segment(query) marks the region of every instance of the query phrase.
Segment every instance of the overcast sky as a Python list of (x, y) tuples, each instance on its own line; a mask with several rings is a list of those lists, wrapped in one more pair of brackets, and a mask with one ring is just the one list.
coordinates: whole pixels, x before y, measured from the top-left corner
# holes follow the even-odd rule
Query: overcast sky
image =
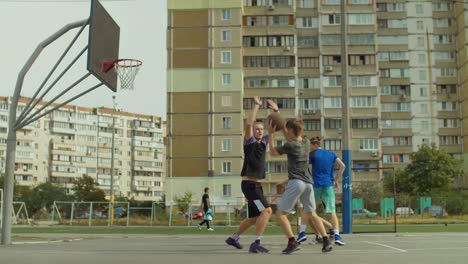
[[(142, 60), (144, 64), (135, 80), (135, 91), (117, 91), (116, 96), (117, 107), (125, 111), (160, 116), (165, 120), (166, 106), (166, 45), (167, 9), (166, 0), (101, 0), (102, 4), (120, 27), (120, 57), (135, 58)], [(12, 96), (19, 72), (38, 44), (67, 24), (88, 18), (90, 9), (90, 0), (0, 0), (0, 96)], [(77, 29), (69, 32), (62, 38), (52, 44), (45, 50), (26, 76), (21, 95), (31, 97), (37, 89), (77, 31)], [(112, 93), (107, 87), (103, 86), (71, 103), (77, 105), (91, 107), (112, 107)], [(71, 69), (45, 99), (50, 99), (77, 79), (87, 73), (85, 56)], [(66, 58), (70, 62), (87, 43), (88, 33), (86, 29)], [(88, 88), (97, 83), (97, 79), (91, 77), (76, 87), (76, 92), (68, 94), (60, 102)], [(67, 61), (63, 61), (63, 68), (67, 65)], [(57, 76), (60, 72), (52, 76)]]

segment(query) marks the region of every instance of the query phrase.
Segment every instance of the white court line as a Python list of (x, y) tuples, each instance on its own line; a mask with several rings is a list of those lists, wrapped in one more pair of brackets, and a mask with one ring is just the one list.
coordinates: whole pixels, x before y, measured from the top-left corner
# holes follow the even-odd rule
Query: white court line
[(376, 243), (374, 242), (364, 241), (365, 243), (377, 245), (385, 247), (396, 250), (402, 252), (408, 252), (405, 250), (394, 247), (384, 244)]
[(31, 244), (29, 245), (40, 244), (56, 243), (69, 242), (76, 241), (80, 241), (84, 239), (68, 239), (66, 240), (59, 240), (41, 241), (30, 241), (16, 242), (12, 242), (13, 245), (24, 245)]

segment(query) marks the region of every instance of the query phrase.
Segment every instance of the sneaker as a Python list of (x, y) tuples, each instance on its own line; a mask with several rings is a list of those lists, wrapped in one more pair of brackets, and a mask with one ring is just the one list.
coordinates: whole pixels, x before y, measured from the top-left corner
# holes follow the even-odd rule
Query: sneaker
[(230, 237), (225, 240), (226, 244), (230, 245), (238, 249), (242, 249), (243, 247), (239, 242), (239, 240), (234, 240), (236, 239)]
[(252, 242), (249, 248), (249, 253), (269, 253), (269, 250), (264, 247), (258, 242)]
[(334, 242), (336, 245), (343, 246), (346, 244), (342, 239), (340, 235), (336, 234), (334, 236), (335, 242)]
[(289, 241), (288, 242), (288, 243), (287, 247), (281, 252), (284, 254), (291, 254), (291, 253), (300, 249), (299, 246), (298, 242), (295, 240), (291, 240)]
[(198, 229), (201, 230), (202, 230), (202, 226), (198, 225)]
[(213, 228), (209, 228), (206, 230), (210, 231), (214, 231), (214, 229)]
[(330, 240), (328, 239), (324, 239), (323, 242), (322, 252), (330, 252), (332, 250), (332, 246)]
[(298, 234), (297, 241), (299, 244), (300, 244), (308, 239), (307, 238), (307, 237), (305, 232), (301, 232)]
[(319, 236), (316, 235), (315, 240), (316, 242), (322, 244), (323, 242), (323, 238)]

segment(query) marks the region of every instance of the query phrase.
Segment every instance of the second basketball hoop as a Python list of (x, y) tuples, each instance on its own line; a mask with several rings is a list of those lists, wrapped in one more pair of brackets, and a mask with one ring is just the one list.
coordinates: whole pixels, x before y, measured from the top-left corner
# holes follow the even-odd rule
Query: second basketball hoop
[(119, 77), (120, 83), (120, 88), (126, 90), (134, 90), (134, 81), (137, 74), (142, 65), (142, 61), (135, 59), (120, 59), (115, 61), (109, 62), (104, 62), (103, 72), (109, 72), (113, 67)]

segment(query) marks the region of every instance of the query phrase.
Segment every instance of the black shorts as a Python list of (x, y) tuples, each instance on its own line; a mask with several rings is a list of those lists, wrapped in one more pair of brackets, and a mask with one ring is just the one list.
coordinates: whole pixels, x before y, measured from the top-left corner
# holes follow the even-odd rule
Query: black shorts
[(248, 217), (251, 218), (258, 217), (264, 209), (270, 207), (264, 195), (263, 190), (261, 183), (252, 181), (245, 180), (241, 182), (241, 187), (242, 191), (248, 202)]

